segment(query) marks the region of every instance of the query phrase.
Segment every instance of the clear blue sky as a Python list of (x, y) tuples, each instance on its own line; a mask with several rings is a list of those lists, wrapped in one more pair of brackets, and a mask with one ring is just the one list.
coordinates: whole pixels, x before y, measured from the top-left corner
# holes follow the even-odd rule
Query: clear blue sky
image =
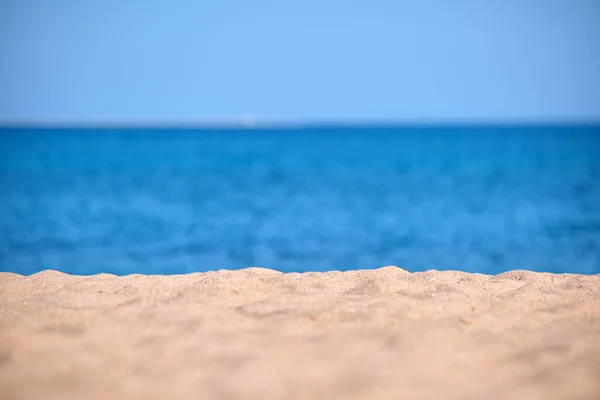
[(399, 121), (478, 120), (501, 121), (528, 120), (600, 120), (600, 1), (505, 0), (371, 1), (328, 0), (276, 1), (222, 0), (214, 1), (0, 0), (0, 120), (192, 120), (234, 118), (251, 111), (259, 118), (291, 120), (392, 120)]

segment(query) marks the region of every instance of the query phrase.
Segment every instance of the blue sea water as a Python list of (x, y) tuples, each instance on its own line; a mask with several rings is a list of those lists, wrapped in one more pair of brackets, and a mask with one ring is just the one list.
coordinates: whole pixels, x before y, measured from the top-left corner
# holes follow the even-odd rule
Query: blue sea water
[(260, 266), (285, 271), (314, 271), (372, 268), (393, 264), (411, 271), (452, 269), (493, 274), (512, 269), (592, 274), (600, 273), (600, 127), (399, 127), (309, 127), (290, 129), (191, 130), (97, 129), (0, 129), (0, 270), (29, 274), (48, 268), (75, 274), (112, 273), (166, 274)]

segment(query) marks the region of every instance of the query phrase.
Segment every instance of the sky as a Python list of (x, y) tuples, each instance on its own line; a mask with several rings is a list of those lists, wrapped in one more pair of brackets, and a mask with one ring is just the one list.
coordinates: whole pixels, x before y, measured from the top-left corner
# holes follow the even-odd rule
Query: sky
[(173, 121), (177, 122), (238, 119), (242, 115), (259, 120), (300, 121), (510, 121), (600, 121), (600, 1), (592, 0), (439, 0), (403, 1), (399, 0), (203, 1), (173, 1), (0, 0), (0, 121)]

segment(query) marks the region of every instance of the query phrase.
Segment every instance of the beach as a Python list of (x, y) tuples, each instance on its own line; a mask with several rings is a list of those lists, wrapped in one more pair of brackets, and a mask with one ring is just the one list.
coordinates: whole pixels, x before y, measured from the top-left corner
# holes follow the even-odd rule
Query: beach
[(0, 398), (7, 400), (46, 399), (522, 399), (600, 399), (600, 275), (554, 274), (517, 270), (493, 276), (453, 271), (431, 271), (412, 273), (393, 266), (370, 270), (288, 273), (259, 268), (174, 275), (111, 275), (75, 276), (49, 270), (26, 276), (0, 272)]

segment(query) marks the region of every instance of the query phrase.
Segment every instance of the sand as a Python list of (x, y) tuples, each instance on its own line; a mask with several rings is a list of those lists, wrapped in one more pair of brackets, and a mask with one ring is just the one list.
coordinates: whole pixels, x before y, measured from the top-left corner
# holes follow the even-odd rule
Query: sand
[(0, 399), (461, 399), (600, 399), (600, 275), (591, 276), (514, 271), (493, 276), (450, 271), (431, 271), (411, 274), (394, 266), (365, 271), (289, 274), (258, 268), (170, 276), (114, 275), (74, 276), (48, 270), (27, 277), (0, 272)]

